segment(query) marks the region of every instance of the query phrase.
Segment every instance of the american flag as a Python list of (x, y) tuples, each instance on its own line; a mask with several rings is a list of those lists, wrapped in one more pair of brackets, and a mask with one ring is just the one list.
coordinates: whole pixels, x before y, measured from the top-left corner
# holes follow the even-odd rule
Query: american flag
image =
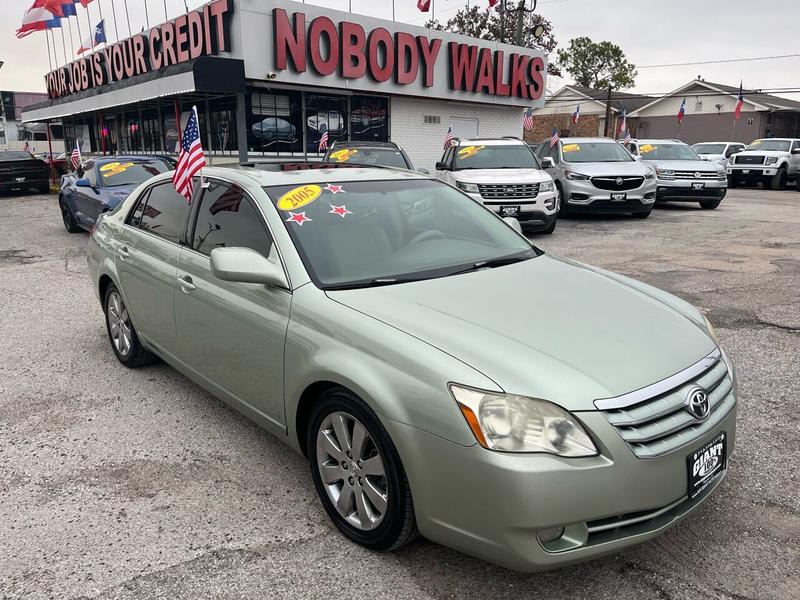
[(740, 87), (736, 105), (735, 110), (735, 120), (737, 120), (741, 117), (741, 113), (743, 108), (744, 101), (743, 88), (743, 82), (740, 82)]
[(320, 128), (320, 130), (322, 133), (318, 148), (318, 153), (322, 153), (322, 152), (327, 150), (328, 148), (329, 135), (328, 128), (324, 123)]
[(523, 129), (526, 130), (532, 130), (534, 125), (533, 120), (533, 109), (529, 108), (524, 110), (522, 119)]
[(632, 140), (631, 133), (630, 135), (630, 130), (626, 128), (625, 132), (625, 136), (622, 142), (626, 145), (630, 144)]
[(580, 105), (578, 105), (572, 115), (572, 123), (574, 124), (578, 124), (580, 116)]
[(452, 142), (453, 138), (452, 126), (450, 126), (446, 134), (443, 145), (444, 150), (445, 150), (450, 147), (450, 146)]
[(559, 141), (560, 137), (558, 129), (554, 127), (552, 131), (552, 134), (550, 140), (550, 146), (552, 147), (556, 145)]
[(199, 121), (196, 106), (193, 107), (184, 132), (176, 169), (172, 179), (175, 190), (191, 203), (193, 192), (193, 186), (192, 179), (206, 164), (199, 132)]
[(616, 136), (618, 138), (620, 133), (627, 131), (627, 110), (623, 108), (622, 118), (620, 124), (619, 129)]
[(82, 161), (80, 146), (78, 141), (76, 141), (76, 146), (73, 150), (71, 154), (71, 163), (74, 169), (78, 169)]
[(418, 9), (422, 12), (429, 12), (431, 4), (431, 0), (418, 0), (417, 5)]

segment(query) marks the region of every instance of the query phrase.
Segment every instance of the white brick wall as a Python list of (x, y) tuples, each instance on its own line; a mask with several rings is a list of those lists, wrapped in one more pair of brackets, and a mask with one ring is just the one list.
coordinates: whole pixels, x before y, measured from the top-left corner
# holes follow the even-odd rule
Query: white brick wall
[[(391, 141), (396, 142), (404, 148), (417, 168), (427, 168), (433, 173), (435, 164), (442, 156), (443, 143), (452, 117), (478, 119), (478, 137), (522, 136), (522, 109), (515, 107), (501, 107), (489, 105), (455, 103), (407, 97), (394, 96), (391, 100), (390, 110), (391, 116)], [(424, 115), (441, 116), (441, 124), (424, 124), (423, 119)]]

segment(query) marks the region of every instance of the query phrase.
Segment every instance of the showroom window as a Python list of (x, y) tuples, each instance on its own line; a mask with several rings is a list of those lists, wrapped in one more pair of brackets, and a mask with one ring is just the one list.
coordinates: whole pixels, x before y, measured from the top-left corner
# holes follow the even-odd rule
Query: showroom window
[[(235, 97), (227, 97), (208, 101), (208, 105), (210, 124), (211, 129), (208, 133), (211, 151), (215, 153), (228, 154), (236, 154), (238, 150), (238, 141), (236, 123), (236, 102)], [(207, 145), (205, 136), (202, 144)]]
[(303, 136), (302, 117), (302, 95), (298, 92), (281, 91), (274, 93), (256, 88), (248, 95), (247, 135), (249, 152), (261, 153), (293, 154), (303, 152), (302, 143)]
[(348, 124), (348, 100), (346, 96), (305, 93), (306, 111), (307, 137), (306, 149), (309, 154), (315, 154), (319, 152), (319, 146), (323, 133), (327, 128), (328, 136), (328, 147), (332, 146), (335, 141), (349, 139)]
[(384, 142), (389, 140), (389, 102), (387, 97), (359, 96), (352, 96), (351, 101), (350, 126), (351, 134), (351, 140), (358, 141), (377, 141)]

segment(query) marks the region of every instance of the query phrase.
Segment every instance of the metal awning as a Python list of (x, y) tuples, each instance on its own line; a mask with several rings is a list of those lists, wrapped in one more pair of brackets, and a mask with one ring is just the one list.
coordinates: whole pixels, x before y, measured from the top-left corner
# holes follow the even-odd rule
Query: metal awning
[(168, 67), (157, 72), (151, 73), (58, 99), (27, 107), (22, 113), (22, 123), (39, 122), (99, 111), (121, 106), (135, 104), (161, 98), (200, 93), (231, 94), (244, 93), (246, 89), (243, 60), (214, 57), (202, 57), (190, 62)]

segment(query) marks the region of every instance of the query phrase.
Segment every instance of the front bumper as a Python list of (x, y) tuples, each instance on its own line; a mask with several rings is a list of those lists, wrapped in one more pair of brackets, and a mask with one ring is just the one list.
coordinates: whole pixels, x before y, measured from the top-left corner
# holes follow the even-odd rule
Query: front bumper
[[(699, 199), (720, 199), (724, 198), (727, 192), (727, 179), (715, 180), (702, 179), (694, 180), (665, 180), (659, 179), (657, 182), (657, 200), (677, 200), (696, 201)], [(695, 190), (695, 184), (703, 184), (702, 188)]]
[[(531, 572), (559, 567), (609, 554), (654, 538), (695, 510), (721, 481), (726, 471), (696, 498), (688, 500), (687, 456), (724, 431), (727, 435), (728, 458), (734, 451), (736, 404), (713, 429), (684, 448), (655, 459), (638, 459), (601, 412), (575, 412), (596, 440), (601, 454), (592, 458), (568, 459), (546, 454), (512, 454), (488, 451), (477, 445), (464, 447), (407, 425), (385, 420), (386, 426), (399, 451), (410, 482), (419, 530), (426, 538), (516, 571)], [(566, 535), (582, 540), (578, 547), (562, 551), (547, 551), (537, 537), (538, 532), (564, 526)]]
[(654, 180), (647, 180), (638, 188), (631, 190), (622, 190), (626, 195), (624, 200), (613, 199), (613, 192), (599, 189), (589, 181), (566, 180), (562, 182), (563, 196), (562, 201), (567, 207), (570, 212), (581, 212), (601, 214), (620, 214), (644, 212), (650, 210), (655, 200), (656, 185)]
[(761, 182), (770, 181), (778, 172), (778, 167), (769, 167), (761, 165), (728, 165), (726, 172), (729, 178), (739, 181)]
[[(42, 188), (46, 186), (49, 188), (49, 174), (46, 173), (40, 176), (36, 175), (28, 175), (20, 178), (12, 177), (0, 181), (0, 191), (5, 192), (9, 192), (15, 190), (21, 190), (35, 188)], [(22, 179), (22, 181), (17, 181), (17, 179)]]
[[(550, 226), (557, 216), (556, 192), (541, 192), (534, 198), (521, 199), (517, 198), (485, 200), (480, 194), (467, 193), (471, 198), (477, 202), (482, 204), (497, 214), (502, 217), (510, 216), (516, 218), (522, 224), (544, 229)], [(515, 214), (504, 214), (503, 209), (507, 207), (519, 207), (519, 211)]]

